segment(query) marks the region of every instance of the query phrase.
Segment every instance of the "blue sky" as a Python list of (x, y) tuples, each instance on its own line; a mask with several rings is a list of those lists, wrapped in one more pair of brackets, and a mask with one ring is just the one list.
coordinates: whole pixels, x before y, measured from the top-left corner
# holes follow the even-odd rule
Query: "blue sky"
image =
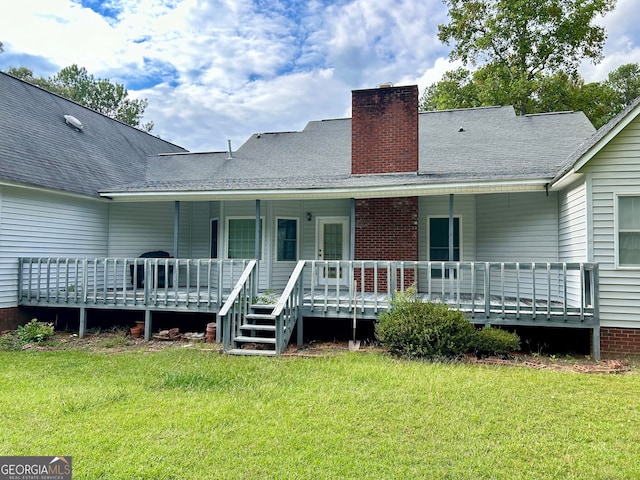
[[(235, 149), (254, 132), (301, 130), (309, 120), (350, 116), (351, 89), (370, 88), (382, 83), (417, 84), (421, 92), (454, 66), (447, 59), (449, 48), (437, 39), (437, 25), (447, 21), (447, 7), (439, 0), (309, 0), (219, 0), (0, 0), (0, 38), (6, 51), (0, 55), (0, 71), (12, 66), (26, 66), (40, 76), (48, 76), (75, 62), (96, 76), (125, 84), (132, 97), (148, 99), (145, 120), (155, 121), (153, 133), (193, 151), (225, 150), (229, 138)], [(580, 71), (587, 81), (602, 80), (612, 70), (625, 63), (640, 62), (640, 11), (635, 0), (618, 0), (617, 9), (598, 22), (606, 25), (609, 36), (605, 49), (605, 58), (599, 65), (585, 64)]]

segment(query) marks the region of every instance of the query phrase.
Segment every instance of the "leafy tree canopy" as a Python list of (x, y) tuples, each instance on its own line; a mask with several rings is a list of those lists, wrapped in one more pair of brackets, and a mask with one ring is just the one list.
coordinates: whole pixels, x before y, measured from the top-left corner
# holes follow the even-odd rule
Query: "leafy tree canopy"
[(616, 0), (442, 0), (449, 8), (450, 23), (439, 26), (439, 39), (453, 47), (449, 57), (455, 60), (460, 59), (465, 65), (480, 66), (475, 80), (484, 82), (481, 86), (492, 89), (500, 88), (522, 115), (528, 112), (537, 87), (542, 77), (551, 78), (560, 71), (570, 76), (575, 75), (580, 62), (587, 58), (597, 63), (601, 58), (606, 33), (604, 28), (593, 24), (594, 17), (607, 13), (615, 7)]
[(111, 82), (107, 79), (96, 78), (84, 68), (74, 64), (64, 68), (50, 78), (34, 77), (33, 72), (26, 67), (10, 67), (7, 73), (59, 95), (74, 101), (103, 114), (127, 124), (149, 132), (153, 129), (153, 122), (140, 123), (148, 103), (146, 99), (130, 99), (126, 88), (121, 84)]
[[(640, 64), (626, 64), (609, 73), (607, 79), (601, 82), (585, 83), (578, 73), (570, 74), (561, 70), (551, 75), (537, 75), (532, 85), (532, 95), (527, 99), (526, 110), (531, 113), (572, 110), (583, 111), (592, 123), (598, 128), (606, 123), (640, 95)], [(474, 72), (461, 68), (445, 73), (442, 80), (427, 87), (421, 99), (420, 107), (424, 110), (437, 110), (513, 104), (504, 75), (492, 64), (480, 68)]]

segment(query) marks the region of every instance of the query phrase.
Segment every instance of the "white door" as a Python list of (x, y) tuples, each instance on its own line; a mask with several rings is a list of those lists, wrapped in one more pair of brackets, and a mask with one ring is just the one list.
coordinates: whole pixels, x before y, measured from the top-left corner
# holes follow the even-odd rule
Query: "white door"
[[(317, 237), (316, 246), (318, 260), (335, 261), (348, 260), (348, 255), (349, 221), (348, 217), (318, 217), (316, 224)], [(321, 265), (318, 271), (318, 284), (336, 284), (347, 285), (348, 280), (347, 275), (347, 269), (329, 264), (330, 265)]]

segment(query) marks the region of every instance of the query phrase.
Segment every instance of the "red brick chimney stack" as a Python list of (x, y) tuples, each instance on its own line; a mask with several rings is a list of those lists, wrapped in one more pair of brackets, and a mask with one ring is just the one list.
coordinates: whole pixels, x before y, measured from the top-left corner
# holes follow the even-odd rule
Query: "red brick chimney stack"
[(381, 87), (375, 89), (357, 90), (352, 91), (352, 174), (406, 173), (418, 171), (418, 88), (415, 86)]
[[(418, 86), (401, 86), (352, 91), (352, 174), (359, 175), (397, 173), (416, 173), (418, 169)], [(358, 198), (355, 202), (355, 235), (354, 260), (400, 260), (413, 261), (418, 260), (418, 216), (419, 202), (418, 197), (391, 197), (387, 198)], [(364, 279), (357, 272), (355, 280), (364, 283), (367, 291), (372, 291), (375, 282), (372, 269), (365, 269)], [(389, 280), (384, 272), (377, 277), (377, 291), (385, 291)], [(406, 289), (416, 278), (408, 272), (404, 279)], [(401, 285), (395, 284), (392, 289), (400, 289)]]

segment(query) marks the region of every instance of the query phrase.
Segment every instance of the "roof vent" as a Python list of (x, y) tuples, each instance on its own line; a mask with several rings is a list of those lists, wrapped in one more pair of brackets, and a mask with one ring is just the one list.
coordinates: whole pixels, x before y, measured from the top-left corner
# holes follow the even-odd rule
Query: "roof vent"
[(82, 131), (83, 130), (83, 126), (81, 122), (75, 117), (71, 115), (64, 115), (65, 121), (67, 124), (74, 128), (78, 131)]
[(385, 82), (387, 83), (382, 83), (377, 86), (377, 88), (389, 88), (393, 87), (393, 83), (391, 82)]

